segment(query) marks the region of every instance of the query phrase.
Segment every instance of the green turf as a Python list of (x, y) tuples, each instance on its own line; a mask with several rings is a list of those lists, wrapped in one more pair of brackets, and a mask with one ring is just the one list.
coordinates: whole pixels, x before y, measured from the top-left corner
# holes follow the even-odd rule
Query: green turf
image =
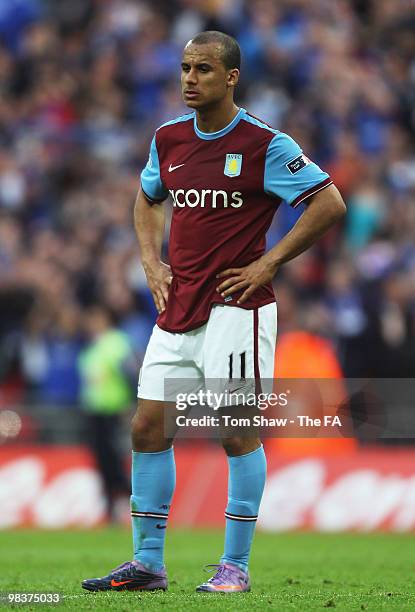
[[(194, 587), (208, 575), (202, 571), (203, 564), (216, 562), (222, 547), (222, 532), (172, 531), (168, 532), (167, 553), (170, 587), (167, 593), (138, 593), (115, 592), (91, 594), (80, 589), (81, 579), (105, 574), (113, 567), (130, 557), (131, 544), (128, 529), (102, 529), (104, 530), (61, 532), (17, 531), (0, 533), (0, 568), (1, 592), (10, 591), (22, 592), (59, 591), (64, 595), (64, 603), (57, 607), (71, 610), (112, 610), (129, 612), (134, 610), (180, 611), (189, 610), (236, 611), (245, 610), (312, 611), (334, 608), (338, 610), (398, 610), (415, 612), (415, 537), (410, 535), (369, 534), (365, 535), (269, 534), (257, 533), (251, 564), (253, 588), (250, 594), (214, 595), (194, 593)], [(45, 606), (25, 605), (24, 610), (40, 610)]]

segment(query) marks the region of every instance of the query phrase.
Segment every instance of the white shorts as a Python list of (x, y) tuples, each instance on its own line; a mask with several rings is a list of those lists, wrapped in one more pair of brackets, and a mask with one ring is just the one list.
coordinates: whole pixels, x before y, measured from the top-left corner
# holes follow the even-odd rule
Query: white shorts
[(253, 310), (217, 304), (213, 306), (207, 323), (192, 331), (180, 333), (167, 332), (155, 325), (146, 352), (140, 373), (137, 396), (143, 399), (168, 401), (165, 391), (165, 380), (177, 379), (175, 389), (186, 393), (199, 391), (204, 388), (206, 379), (238, 380), (245, 379), (249, 380), (272, 379), (274, 374), (274, 360), (277, 329), (277, 312), (276, 303), (272, 303)]

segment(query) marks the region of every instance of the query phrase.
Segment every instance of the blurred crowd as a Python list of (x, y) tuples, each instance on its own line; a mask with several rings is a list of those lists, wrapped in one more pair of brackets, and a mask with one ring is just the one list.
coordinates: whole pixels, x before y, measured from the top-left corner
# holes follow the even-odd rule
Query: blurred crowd
[[(132, 219), (132, 209), (153, 131), (159, 124), (184, 112), (179, 89), (179, 67), (182, 47), (197, 31), (219, 29), (237, 37), (243, 52), (242, 79), (236, 101), (252, 113), (295, 138), (309, 156), (331, 174), (348, 206), (347, 220), (312, 249), (283, 268), (276, 277), (280, 332), (305, 328), (332, 341), (346, 377), (407, 377), (415, 372), (415, 4), (407, 0), (0, 0), (0, 372), (4, 395), (13, 392), (38, 402), (70, 407), (79, 403), (79, 357), (91, 343), (87, 312), (98, 305), (107, 312), (115, 329), (126, 334), (139, 364), (144, 352), (156, 315), (142, 269)], [(288, 230), (301, 212), (282, 204), (268, 235), (270, 246)]]

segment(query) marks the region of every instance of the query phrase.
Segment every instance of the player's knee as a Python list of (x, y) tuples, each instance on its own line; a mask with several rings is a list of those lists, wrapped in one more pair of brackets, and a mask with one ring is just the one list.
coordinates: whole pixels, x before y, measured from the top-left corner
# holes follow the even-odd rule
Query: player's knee
[(222, 439), (222, 445), (227, 455), (232, 456), (238, 456), (246, 454), (255, 450), (259, 447), (261, 443), (259, 439), (246, 438), (242, 437), (234, 436), (236, 437), (226, 438)]
[(150, 418), (138, 412), (134, 415), (132, 422), (131, 432), (132, 440), (132, 446), (134, 451), (143, 452), (156, 452), (165, 450), (171, 446), (172, 441), (164, 437), (162, 428)]
[(133, 418), (131, 424), (131, 429), (132, 445), (134, 450), (140, 450), (136, 447), (140, 446), (141, 440), (147, 438), (151, 431), (149, 421), (147, 418), (140, 415), (136, 413)]
[(147, 416), (142, 415), (137, 412), (132, 419), (131, 426), (131, 430), (133, 438), (140, 438), (144, 436), (150, 432), (151, 428), (150, 420)]

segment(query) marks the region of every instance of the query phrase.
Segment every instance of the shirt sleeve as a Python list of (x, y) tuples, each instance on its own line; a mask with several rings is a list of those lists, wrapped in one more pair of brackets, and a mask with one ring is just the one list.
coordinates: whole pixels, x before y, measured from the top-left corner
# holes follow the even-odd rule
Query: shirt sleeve
[(287, 201), (293, 208), (333, 182), (327, 173), (321, 170), (319, 166), (310, 160), (295, 141), (285, 133), (278, 133), (269, 144), (266, 156), (264, 178), (264, 188), (265, 192)]
[(160, 172), (160, 166), (155, 137), (154, 135), (151, 144), (149, 158), (147, 163), (141, 174), (141, 184), (142, 190), (150, 202), (159, 203), (165, 200), (168, 195), (168, 191), (165, 187), (161, 179)]

